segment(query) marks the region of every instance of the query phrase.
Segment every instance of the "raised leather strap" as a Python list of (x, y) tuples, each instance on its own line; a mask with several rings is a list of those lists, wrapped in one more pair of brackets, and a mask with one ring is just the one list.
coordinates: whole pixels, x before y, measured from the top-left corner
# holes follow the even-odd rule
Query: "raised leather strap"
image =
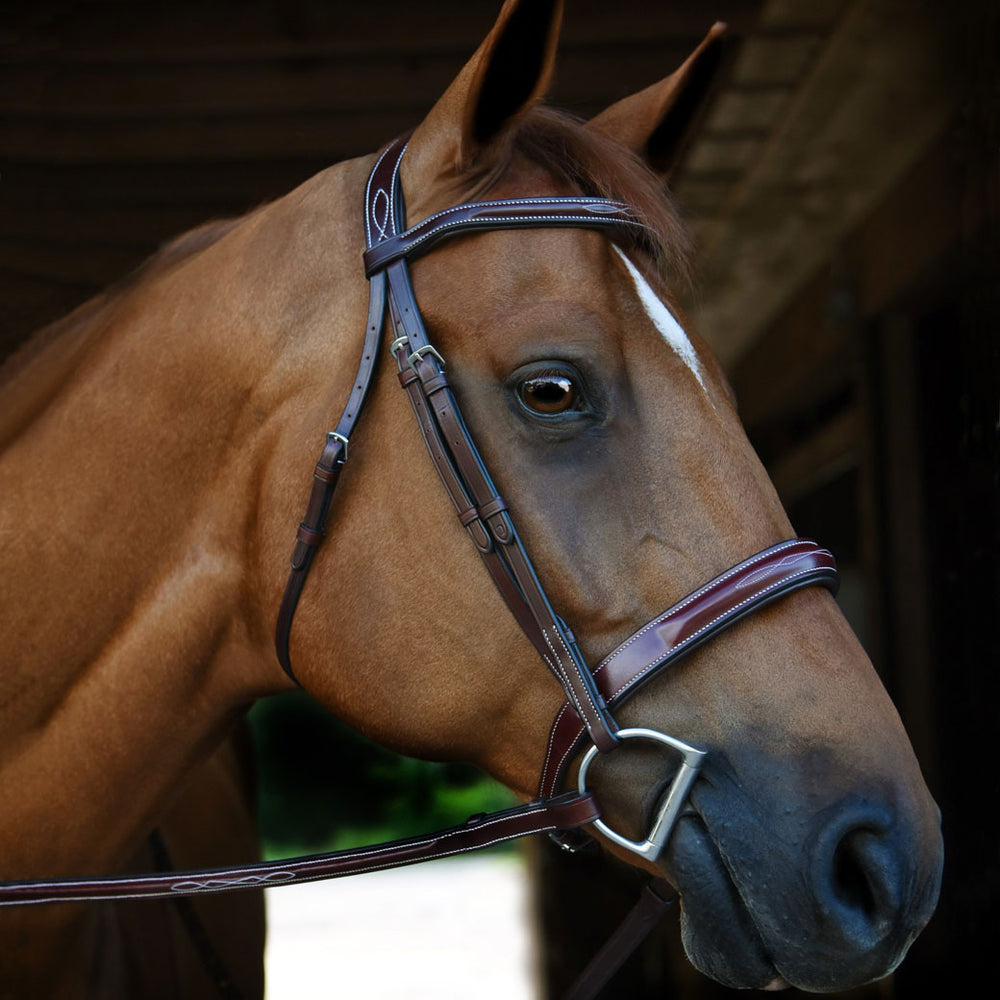
[(154, 874), (39, 880), (0, 883), (0, 906), (56, 902), (114, 900), (138, 898), (166, 898), (258, 888), (322, 880), (399, 867), (474, 851), (532, 834), (580, 827), (594, 821), (601, 815), (591, 795), (567, 794), (543, 803), (535, 802), (488, 815), (475, 815), (463, 825), (422, 837), (409, 838), (368, 847), (290, 859), (274, 863), (267, 862), (194, 871)]
[(625, 203), (590, 197), (538, 197), (532, 198), (472, 202), (457, 205), (431, 216), (404, 232), (393, 234), (373, 244), (364, 255), (366, 274), (370, 277), (396, 260), (413, 259), (428, 251), (445, 238), (471, 232), (524, 228), (555, 227), (617, 229), (633, 238), (645, 229)]
[(369, 284), (369, 308), (363, 345), (352, 390), (334, 430), (328, 432), (323, 450), (315, 468), (312, 488), (305, 515), (299, 527), (291, 560), (291, 569), (277, 617), (275, 633), (275, 649), (280, 664), (289, 677), (298, 684), (291, 663), (289, 646), (292, 621), (315, 554), (325, 535), (328, 514), (341, 472), (349, 456), (349, 442), (368, 396), (380, 350), (385, 304), (385, 275), (376, 275)]
[(676, 892), (664, 878), (653, 878), (647, 883), (633, 907), (622, 923), (590, 961), (564, 996), (563, 1000), (594, 1000), (603, 988), (657, 925), (665, 912), (676, 898)]
[[(459, 205), (460, 212), (439, 214), (430, 226), (403, 233), (405, 214), (398, 170), (405, 146), (398, 141), (375, 164), (366, 192), (366, 235), (370, 253), (383, 245), (395, 247), (381, 263), (388, 280), (388, 305), (395, 338), (392, 347), (400, 373), (400, 382), (409, 394), (421, 433), (462, 524), (467, 528), (508, 606), (570, 698), (595, 744), (605, 751), (617, 746), (616, 725), (598, 693), (572, 635), (551, 606), (468, 429), (445, 374), (441, 356), (428, 340), (408, 275), (406, 256), (445, 236), (476, 229), (504, 228), (498, 220), (516, 218), (516, 226), (578, 225), (582, 202), (588, 203), (587, 225), (620, 230), (625, 221), (641, 229), (621, 203), (590, 199), (520, 199)], [(566, 213), (555, 210), (561, 204)]]
[[(835, 591), (837, 586), (836, 563), (831, 553), (808, 539), (794, 539), (774, 545), (747, 559), (701, 587), (638, 630), (609, 655), (593, 670), (597, 687), (610, 707), (617, 705), (674, 662), (747, 615), (802, 587), (819, 585)], [(569, 761), (582, 742), (587, 730), (568, 701), (555, 718), (543, 767), (539, 795), (541, 799), (556, 792)]]
[(552, 609), (506, 509), (468, 431), (455, 398), (444, 379), (437, 351), (423, 353), (424, 330), (412, 302), (412, 292), (405, 278), (405, 261), (398, 261), (389, 267), (390, 309), (394, 319), (400, 316), (399, 341), (404, 341), (409, 352), (396, 352), (402, 383), (407, 390), (430, 456), (456, 507), (507, 604), (571, 700), (596, 744), (607, 751), (616, 745), (614, 721), (610, 717), (571, 634)]

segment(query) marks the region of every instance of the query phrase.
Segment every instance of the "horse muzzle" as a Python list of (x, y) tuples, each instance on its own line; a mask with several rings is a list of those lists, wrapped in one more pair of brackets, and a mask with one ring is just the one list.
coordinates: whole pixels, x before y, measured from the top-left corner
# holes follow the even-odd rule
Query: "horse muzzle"
[(707, 779), (697, 783), (690, 793), (691, 811), (681, 816), (661, 863), (681, 897), (683, 942), (689, 958), (701, 971), (728, 986), (763, 989), (780, 981), (807, 991), (828, 992), (849, 989), (884, 977), (894, 970), (934, 911), (940, 886), (942, 850), (939, 827), (917, 821), (906, 804), (894, 804), (891, 794), (842, 794), (810, 815), (779, 800), (750, 801), (731, 794), (734, 784), (713, 778), (718, 771), (710, 757)]

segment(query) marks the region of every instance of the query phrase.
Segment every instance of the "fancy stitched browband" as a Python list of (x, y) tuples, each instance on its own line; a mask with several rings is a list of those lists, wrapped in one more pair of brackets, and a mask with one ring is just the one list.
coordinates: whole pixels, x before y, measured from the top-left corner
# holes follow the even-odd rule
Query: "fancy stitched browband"
[[(455, 235), (501, 229), (565, 227), (598, 229), (631, 244), (641, 240), (645, 228), (623, 202), (591, 197), (541, 197), (473, 202), (446, 209), (406, 230), (399, 170), (406, 143), (398, 139), (380, 153), (365, 192), (365, 271), (370, 284), (368, 316), (360, 363), (349, 399), (317, 462), (307, 510), (297, 532), (290, 573), (277, 618), (275, 644), (279, 663), (294, 681), (288, 646), (294, 612), (325, 529), (333, 495), (348, 457), (349, 443), (373, 380), (387, 308), (394, 337), (390, 347), (427, 449), (460, 519), (511, 612), (565, 692), (567, 699), (554, 720), (536, 801), (495, 814), (472, 817), (465, 825), (428, 836), (304, 858), (191, 872), (0, 883), (0, 905), (80, 900), (170, 897), (318, 880), (405, 865), (466, 852), (537, 832), (561, 833), (592, 824), (613, 842), (653, 861), (665, 847), (705, 753), (654, 729), (619, 729), (610, 711), (665, 668), (744, 616), (802, 587), (820, 585), (835, 591), (838, 579), (832, 554), (810, 541), (796, 538), (767, 548), (715, 578), (639, 629), (591, 671), (585, 662), (570, 628), (553, 609), (464, 419), (445, 371), (445, 361), (427, 338), (408, 274), (407, 262)], [(629, 841), (605, 825), (585, 780), (592, 760), (628, 739), (652, 740), (680, 754), (677, 771), (661, 801), (645, 841)], [(593, 997), (636, 947), (673, 897), (664, 879), (652, 879), (624, 924), (586, 969), (569, 995), (576, 1000)], [(580, 764), (577, 792), (558, 794), (567, 766), (588, 738), (592, 745)]]

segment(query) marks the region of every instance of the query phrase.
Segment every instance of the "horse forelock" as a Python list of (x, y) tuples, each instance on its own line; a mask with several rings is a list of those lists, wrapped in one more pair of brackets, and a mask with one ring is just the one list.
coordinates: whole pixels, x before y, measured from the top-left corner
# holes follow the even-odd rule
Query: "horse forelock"
[(489, 162), (477, 183), (477, 192), (484, 194), (502, 178), (517, 153), (547, 172), (557, 181), (585, 195), (625, 202), (646, 228), (640, 246), (663, 279), (677, 292), (690, 285), (692, 243), (678, 209), (662, 181), (631, 151), (603, 132), (587, 127), (585, 122), (562, 110), (539, 106), (528, 111), (501, 139), (499, 147), (490, 151)]

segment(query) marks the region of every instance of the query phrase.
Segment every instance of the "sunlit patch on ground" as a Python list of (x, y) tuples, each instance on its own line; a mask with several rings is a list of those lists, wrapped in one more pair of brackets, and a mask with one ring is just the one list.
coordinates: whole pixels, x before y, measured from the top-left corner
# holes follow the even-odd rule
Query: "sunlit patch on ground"
[(267, 890), (269, 936), (266, 956), (267, 1000), (308, 1000), (333, 997), (372, 1000), (468, 999), (537, 1000), (527, 874), (516, 853), (505, 853), (440, 861), (420, 866), (319, 883)]

